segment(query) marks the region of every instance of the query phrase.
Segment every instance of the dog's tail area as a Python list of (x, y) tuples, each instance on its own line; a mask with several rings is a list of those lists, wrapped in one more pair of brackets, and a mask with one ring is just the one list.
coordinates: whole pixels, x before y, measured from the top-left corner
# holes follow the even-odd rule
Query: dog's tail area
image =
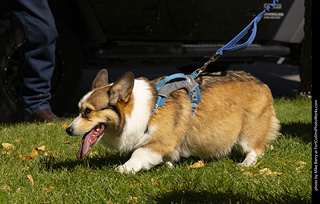
[(267, 139), (267, 143), (270, 143), (278, 137), (279, 133), (281, 127), (280, 122), (276, 117), (275, 112), (271, 118), (270, 128), (268, 134)]

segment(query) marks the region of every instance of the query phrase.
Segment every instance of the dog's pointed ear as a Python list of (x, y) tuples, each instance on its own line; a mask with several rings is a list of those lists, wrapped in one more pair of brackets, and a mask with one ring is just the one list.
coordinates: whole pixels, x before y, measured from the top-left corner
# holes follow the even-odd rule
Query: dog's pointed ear
[(129, 98), (132, 93), (132, 92), (134, 85), (134, 77), (133, 73), (129, 72), (123, 74), (112, 86), (109, 93), (110, 93), (109, 101), (110, 105), (114, 105), (118, 102), (121, 101), (128, 102)]
[(104, 86), (109, 84), (108, 79), (108, 73), (106, 69), (103, 69), (99, 71), (92, 84), (91, 90), (92, 89), (93, 89)]

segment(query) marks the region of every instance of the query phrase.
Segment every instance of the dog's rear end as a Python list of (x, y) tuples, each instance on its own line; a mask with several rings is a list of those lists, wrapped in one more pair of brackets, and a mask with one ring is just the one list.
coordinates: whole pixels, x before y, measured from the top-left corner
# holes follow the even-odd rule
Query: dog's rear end
[(241, 164), (244, 166), (251, 166), (255, 164), (258, 158), (263, 155), (266, 144), (276, 138), (280, 127), (279, 122), (275, 115), (272, 95), (268, 86), (249, 74), (242, 72), (227, 72), (224, 74), (209, 74), (201, 76), (198, 80), (199, 81), (202, 99), (196, 110), (188, 136), (182, 152), (184, 156), (195, 155), (203, 158), (212, 157), (218, 158), (227, 155), (235, 144), (239, 145), (241, 151), (246, 154), (246, 158)]

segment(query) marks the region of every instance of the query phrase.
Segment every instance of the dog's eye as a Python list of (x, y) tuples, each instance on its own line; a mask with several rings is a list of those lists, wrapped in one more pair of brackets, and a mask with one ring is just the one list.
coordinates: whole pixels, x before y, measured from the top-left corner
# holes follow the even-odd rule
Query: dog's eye
[(89, 114), (93, 111), (89, 108), (86, 108), (84, 111), (85, 114)]

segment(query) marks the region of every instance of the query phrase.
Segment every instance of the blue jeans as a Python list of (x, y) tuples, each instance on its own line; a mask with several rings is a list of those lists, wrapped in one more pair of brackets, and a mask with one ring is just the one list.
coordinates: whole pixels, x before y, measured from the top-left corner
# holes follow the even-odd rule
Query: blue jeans
[(23, 47), (24, 51), (25, 60), (22, 66), (23, 86), (22, 95), (25, 105), (25, 110), (28, 115), (31, 115), (46, 109), (51, 109), (49, 102), (51, 98), (51, 80), (55, 65), (55, 43), (58, 36), (55, 24), (54, 18), (49, 7), (47, 0), (9, 0), (8, 3), (10, 4), (11, 8), (22, 24), (27, 41)]

